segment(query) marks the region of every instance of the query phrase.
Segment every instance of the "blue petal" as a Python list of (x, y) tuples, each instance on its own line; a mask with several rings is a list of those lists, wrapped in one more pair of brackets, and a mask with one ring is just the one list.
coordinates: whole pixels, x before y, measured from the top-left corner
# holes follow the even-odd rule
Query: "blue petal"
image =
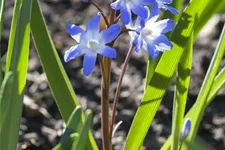
[(104, 56), (105, 57), (112, 58), (116, 58), (116, 50), (115, 49), (108, 46), (104, 46), (103, 48), (98, 51), (98, 53)]
[(177, 9), (174, 8), (170, 6), (168, 6), (164, 5), (166, 6), (162, 7), (163, 9), (168, 10), (173, 14), (178, 14), (178, 13)]
[(115, 10), (117, 10), (121, 9), (122, 0), (119, 0), (115, 1), (115, 2), (111, 4), (111, 8)]
[(156, 1), (154, 0), (139, 0), (142, 5), (149, 5), (154, 3)]
[(97, 54), (86, 54), (84, 55), (83, 66), (83, 73), (87, 76), (89, 76), (93, 70), (96, 62), (96, 58)]
[(120, 25), (116, 24), (111, 25), (108, 29), (103, 30), (101, 33), (100, 32), (102, 38), (104, 42), (103, 44), (105, 44), (109, 43), (115, 39), (119, 34), (121, 30)]
[(131, 9), (133, 10), (131, 11), (135, 12), (133, 13), (141, 17), (146, 18), (148, 17), (148, 11), (144, 8), (145, 7), (139, 4), (133, 4)]
[(174, 24), (173, 20), (169, 19), (163, 19), (165, 20), (161, 20), (155, 23), (154, 22), (154, 27), (151, 28), (154, 28), (154, 32), (159, 33), (166, 33), (172, 30), (174, 26)]
[(94, 32), (99, 31), (100, 24), (100, 20), (101, 16), (99, 13), (98, 15), (94, 17), (90, 20), (88, 22), (87, 28), (87, 32)]
[(136, 46), (136, 50), (137, 48), (136, 52), (137, 51), (141, 50), (143, 46), (143, 40), (141, 36), (138, 37), (138, 42)]
[(125, 6), (123, 6), (123, 8), (122, 6), (120, 10), (122, 23), (126, 25), (127, 24), (130, 22), (131, 22), (131, 12), (130, 8), (128, 8)]
[(154, 59), (159, 55), (159, 51), (157, 51), (155, 46), (149, 43), (147, 45), (147, 50), (152, 59)]
[(83, 29), (78, 26), (77, 26), (73, 24), (69, 24), (66, 26), (66, 30), (70, 35), (71, 37), (75, 39), (78, 43), (80, 42), (80, 38), (81, 34), (85, 31)]
[(173, 45), (171, 43), (165, 35), (162, 34), (157, 37), (159, 38), (157, 38), (152, 42), (156, 45), (157, 49), (157, 50), (161, 51), (168, 50), (172, 49)]
[(158, 3), (156, 2), (155, 2), (152, 7), (152, 12), (151, 10), (150, 18), (152, 18), (159, 15), (160, 12)]
[(65, 52), (64, 59), (65, 62), (68, 62), (72, 59), (74, 59), (84, 54), (84, 51), (78, 46), (80, 45), (77, 45), (70, 48), (70, 49)]

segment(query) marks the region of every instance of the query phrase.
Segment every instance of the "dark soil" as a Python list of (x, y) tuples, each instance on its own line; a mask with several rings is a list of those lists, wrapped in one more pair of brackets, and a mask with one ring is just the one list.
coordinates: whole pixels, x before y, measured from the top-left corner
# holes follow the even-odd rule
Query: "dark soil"
[[(48, 150), (52, 148), (56, 145), (63, 133), (64, 125), (53, 97), (49, 88), (47, 79), (44, 73), (33, 45), (32, 43), (30, 54), (29, 69), (27, 77), (27, 83), (24, 102), (24, 106), (19, 135), (18, 150)], [(88, 20), (96, 14), (97, 10), (92, 6), (86, 3), (81, 2), (78, 0), (61, 0), (54, 3), (49, 0), (45, 1), (41, 0), (41, 6), (48, 26), (55, 45), (61, 58), (66, 50), (75, 44), (75, 41), (66, 33), (65, 28), (66, 24), (70, 23), (77, 24), (84, 27)], [(121, 93), (117, 110), (118, 114), (116, 118), (116, 122), (123, 121), (122, 125), (120, 126), (113, 139), (114, 150), (121, 150), (135, 113), (142, 97), (146, 63), (145, 58), (146, 53), (143, 51), (139, 53), (133, 53), (123, 83)], [(218, 14), (213, 17), (202, 31), (194, 46), (194, 50), (193, 67), (191, 73), (191, 80), (187, 105), (187, 110), (193, 105), (196, 99), (217, 43), (223, 25), (225, 21), (225, 14)], [(90, 109), (94, 112), (93, 127), (93, 133), (99, 146), (101, 147), (100, 116), (100, 73), (99, 66), (96, 66), (91, 76), (85, 77), (82, 73), (82, 58), (79, 58), (67, 64), (62, 61), (76, 93), (83, 110)], [(223, 88), (213, 102), (206, 109), (198, 134), (203, 140), (216, 149), (221, 150), (225, 149), (225, 89)], [(169, 88), (154, 120), (144, 143), (145, 150), (158, 150), (164, 143), (170, 134), (171, 130), (172, 105), (174, 81)], [(123, 36), (116, 42), (116, 46), (118, 53), (117, 57), (112, 63), (112, 79), (110, 91), (110, 100), (112, 101), (121, 66), (129, 46), (129, 40), (128, 36)], [(7, 0), (3, 33), (1, 44), (2, 53), (6, 52), (13, 7), (13, 1)], [(107, 14), (107, 1), (98, 0), (97, 2)], [(221, 67), (225, 65), (225, 59), (223, 59)]]

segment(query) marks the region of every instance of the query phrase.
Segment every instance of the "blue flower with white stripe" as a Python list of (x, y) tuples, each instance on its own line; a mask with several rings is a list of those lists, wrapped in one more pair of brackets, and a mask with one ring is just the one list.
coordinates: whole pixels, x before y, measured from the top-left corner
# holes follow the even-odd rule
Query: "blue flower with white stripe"
[(112, 9), (116, 10), (120, 10), (121, 17), (122, 23), (126, 25), (131, 22), (132, 18), (132, 16), (131, 12), (132, 12), (137, 15), (143, 18), (147, 18), (148, 13), (144, 7), (146, 5), (154, 4), (155, 0), (116, 0), (115, 2), (111, 4)]
[(69, 62), (69, 61), (78, 57), (82, 55), (84, 55), (83, 66), (83, 72), (86, 76), (90, 75), (93, 70), (96, 63), (96, 58), (98, 53), (99, 54), (105, 57), (111, 58), (115, 58), (116, 56), (116, 50), (113, 48), (106, 45), (108, 43), (112, 42), (119, 34), (121, 30), (120, 26), (118, 24), (114, 24), (109, 27), (109, 28), (99, 32), (100, 20), (101, 17), (99, 13), (98, 15), (89, 20), (87, 27), (87, 31), (85, 31), (79, 27), (73, 24), (68, 24), (66, 27), (67, 32), (71, 35), (70, 36), (78, 42), (78, 44), (72, 47), (68, 50), (65, 53), (64, 58), (65, 62)]
[[(132, 31), (128, 32), (131, 37), (131, 44), (133, 44), (136, 46), (135, 50), (138, 51), (143, 48), (144, 49), (148, 52), (150, 56), (154, 59), (158, 56), (159, 52), (163, 52), (163, 51), (172, 49), (172, 44), (164, 34), (172, 30), (174, 26), (174, 22), (170, 19), (166, 19), (158, 21), (157, 20), (158, 17), (157, 12), (152, 11), (151, 15), (149, 10), (148, 12), (148, 18), (146, 19), (140, 18), (142, 17), (137, 17), (135, 24), (131, 23), (126, 26), (128, 28), (136, 31), (137, 32)], [(145, 10), (148, 10), (147, 6)]]

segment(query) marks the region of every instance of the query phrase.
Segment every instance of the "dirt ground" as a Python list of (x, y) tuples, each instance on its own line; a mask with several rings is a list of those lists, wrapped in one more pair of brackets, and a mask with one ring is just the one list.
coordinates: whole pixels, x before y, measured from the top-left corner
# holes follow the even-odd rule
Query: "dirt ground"
[[(24, 106), (19, 135), (18, 150), (49, 150), (55, 146), (63, 133), (64, 125), (53, 97), (49, 88), (47, 79), (41, 65), (33, 44), (32, 42), (31, 47), (26, 89), (24, 101)], [(63, 58), (65, 50), (74, 45), (75, 41), (66, 33), (65, 28), (66, 24), (71, 23), (84, 27), (88, 20), (96, 14), (97, 10), (92, 6), (86, 3), (81, 2), (78, 0), (61, 0), (54, 3), (49, 0), (41, 0), (41, 6), (48, 26), (55, 45), (61, 58)], [(131, 58), (123, 83), (117, 111), (116, 122), (123, 121), (122, 125), (120, 126), (113, 139), (113, 145), (115, 150), (121, 150), (135, 113), (142, 97), (146, 63), (145, 58), (146, 53), (143, 51), (139, 53), (134, 52)], [(196, 99), (217, 43), (223, 25), (225, 21), (225, 14), (217, 14), (210, 20), (200, 34), (194, 46), (193, 67), (191, 73), (191, 80), (187, 105), (187, 110), (192, 106)], [(96, 66), (92, 75), (86, 78), (82, 73), (82, 59), (81, 57), (67, 64), (62, 61), (76, 93), (83, 110), (90, 109), (94, 112), (93, 127), (93, 133), (97, 143), (101, 148), (100, 116), (100, 73), (99, 66)], [(223, 88), (213, 102), (206, 109), (198, 134), (198, 136), (204, 140), (210, 145), (216, 149), (221, 150), (225, 149), (225, 89)], [(171, 130), (172, 105), (174, 82), (172, 82), (159, 109), (146, 138), (144, 145), (145, 149), (150, 150), (158, 150), (164, 143), (170, 134)], [(112, 79), (110, 93), (110, 97), (111, 103), (114, 94), (121, 66), (129, 46), (129, 36), (123, 36), (116, 43), (116, 48), (118, 53), (117, 57), (112, 63)], [(13, 0), (6, 0), (6, 6), (5, 19), (1, 44), (2, 52), (6, 52), (13, 7)], [(95, 0), (103, 9), (107, 13), (107, 1)], [(225, 59), (223, 59), (221, 67), (225, 65)], [(5, 54), (1, 57), (5, 58)]]

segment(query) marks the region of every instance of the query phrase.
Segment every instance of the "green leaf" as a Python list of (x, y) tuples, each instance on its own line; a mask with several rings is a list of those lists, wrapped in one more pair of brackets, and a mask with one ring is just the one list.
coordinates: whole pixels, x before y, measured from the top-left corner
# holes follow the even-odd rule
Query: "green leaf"
[(13, 87), (14, 83), (14, 77), (12, 72), (9, 72), (4, 79), (2, 85), (1, 84), (0, 95), (0, 133), (1, 135), (2, 128), (7, 121), (6, 120), (7, 117), (9, 113), (12, 97), (11, 99), (12, 96), (11, 89)]
[(59, 109), (62, 116), (65, 121), (67, 122), (70, 116), (70, 115), (74, 109), (78, 104), (75, 94), (68, 78), (63, 67), (59, 57), (55, 48), (52, 41), (47, 29), (37, 1), (35, 1), (33, 7), (32, 13), (31, 26), (32, 36), (39, 56), (43, 67), (45, 72), (48, 79), (49, 84), (54, 96)]
[[(1, 0), (0, 5), (0, 42), (1, 40), (2, 33), (2, 29), (4, 18), (4, 14), (5, 0)], [(2, 65), (1, 56), (0, 58), (0, 84), (1, 84), (3, 80)], [(1, 55), (1, 46), (0, 48), (0, 57)]]
[(84, 125), (80, 133), (80, 135), (78, 139), (73, 143), (72, 150), (85, 150), (89, 148), (86, 148), (88, 143), (88, 134), (92, 124), (92, 112), (89, 110), (87, 110), (87, 114), (85, 120)]
[(57, 145), (57, 146), (52, 149), (54, 150), (70, 150), (71, 148), (72, 143), (76, 141), (79, 137), (79, 134), (78, 133), (74, 133), (70, 135), (65, 141), (61, 142), (58, 144)]
[[(215, 78), (211, 89), (209, 93), (209, 95), (206, 102), (207, 104), (206, 103), (207, 107), (212, 101), (215, 97), (219, 91), (225, 84), (225, 66), (218, 74)], [(170, 136), (165, 143), (161, 149), (162, 150), (168, 150), (170, 149), (171, 141), (171, 136)], [(192, 107), (188, 112), (185, 117), (186, 118), (190, 118), (191, 116), (191, 115), (195, 114), (195, 109), (196, 105), (195, 103), (193, 107), (192, 105)]]
[[(71, 84), (66, 74), (62, 64), (53, 43), (48, 31), (37, 1), (34, 1), (32, 13), (31, 26), (32, 36), (39, 56), (43, 67), (45, 72), (48, 79), (49, 84), (55, 99), (60, 112), (65, 122), (67, 122), (71, 113), (79, 104), (77, 100)], [(90, 133), (89, 138), (93, 149), (98, 149), (93, 137)]]
[(66, 129), (61, 139), (60, 140), (60, 141), (54, 149), (55, 150), (60, 150), (58, 149), (66, 150), (71, 149), (72, 145), (74, 141), (72, 140), (71, 135), (77, 132), (78, 133), (80, 133), (81, 129), (80, 129), (79, 125), (83, 127), (83, 125), (81, 115), (82, 114), (81, 107), (79, 106), (77, 106), (72, 113), (68, 121), (67, 120)]
[[(212, 0), (192, 0), (186, 8), (182, 14), (172, 34), (170, 39), (173, 44), (173, 49), (170, 51), (166, 51), (163, 55), (155, 70), (155, 72), (150, 82), (150, 83), (145, 92), (141, 103), (137, 111), (132, 124), (126, 141), (125, 148), (126, 150), (133, 149), (138, 149), (143, 141), (151, 124), (153, 119), (165, 93), (174, 74), (187, 42), (192, 33), (194, 28), (196, 27), (194, 23), (198, 23), (203, 20), (202, 16), (206, 8), (210, 7), (211, 1)], [(214, 15), (209, 13), (208, 15), (210, 16)], [(212, 7), (212, 9), (218, 9)]]
[(210, 92), (214, 79), (216, 75), (221, 61), (224, 55), (225, 49), (225, 23), (218, 43), (215, 51), (211, 62), (207, 72), (206, 76), (204, 80), (196, 101), (195, 106), (198, 106), (196, 107), (195, 108), (195, 115), (191, 116), (192, 126), (190, 134), (187, 139), (188, 142), (192, 142), (195, 138), (197, 133), (202, 116), (204, 112), (204, 110), (207, 105), (207, 98)]
[(79, 126), (80, 125), (84, 126), (83, 125), (81, 116), (82, 113), (81, 108), (80, 106), (77, 106), (72, 113), (68, 121), (67, 121), (65, 133), (64, 134), (60, 141), (63, 141), (67, 139), (70, 135), (71, 134), (77, 132), (79, 133), (81, 130)]
[(10, 35), (9, 45), (8, 49), (6, 67), (6, 76), (10, 72), (12, 72), (14, 76), (14, 83), (11, 89), (11, 97), (8, 97), (10, 102), (10, 108), (9, 106), (8, 116), (3, 125), (0, 137), (0, 149), (9, 150), (17, 149), (16, 148), (17, 143), (21, 117), (22, 112), (23, 98), (26, 81), (26, 78), (28, 63), (29, 46), (30, 40), (30, 21), (32, 5), (33, 0), (26, 0), (20, 1), (16, 1)]
[(178, 150), (179, 142), (180, 140), (180, 136), (183, 124), (183, 119), (185, 111), (187, 97), (189, 84), (190, 78), (190, 72), (192, 67), (192, 63), (193, 43), (193, 34), (194, 36), (193, 32), (192, 35), (188, 42), (183, 54), (178, 65), (177, 73), (176, 78), (176, 86), (174, 94), (173, 111), (172, 131), (172, 141), (171, 146), (172, 150)]

